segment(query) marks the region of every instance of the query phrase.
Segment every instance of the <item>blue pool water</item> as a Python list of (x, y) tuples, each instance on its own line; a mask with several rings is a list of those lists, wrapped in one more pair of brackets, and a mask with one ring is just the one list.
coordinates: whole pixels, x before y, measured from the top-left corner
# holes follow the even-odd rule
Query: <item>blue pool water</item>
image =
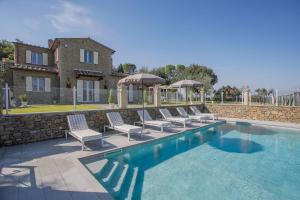
[(108, 154), (104, 159), (105, 163), (104, 167), (93, 173), (96, 178), (111, 194), (116, 199), (174, 200), (179, 199), (209, 199), (213, 200), (220, 199), (224, 200), (247, 199), (264, 199), (268, 200), (285, 199), (300, 199), (300, 132), (284, 129), (278, 129), (255, 126), (244, 124), (222, 124), (206, 128), (201, 128), (197, 130), (188, 131), (180, 135), (126, 149), (119, 153)]

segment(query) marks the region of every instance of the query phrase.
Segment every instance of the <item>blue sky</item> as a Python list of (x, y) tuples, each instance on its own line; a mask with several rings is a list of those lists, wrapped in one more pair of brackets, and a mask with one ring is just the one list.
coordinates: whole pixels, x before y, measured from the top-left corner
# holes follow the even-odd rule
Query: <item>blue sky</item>
[(0, 39), (14, 40), (18, 38), (25, 42), (43, 46), (47, 46), (47, 39), (58, 37), (91, 37), (116, 50), (113, 61), (116, 66), (120, 63), (127, 62), (135, 63), (138, 67), (145, 66), (151, 68), (171, 64), (186, 64), (197, 63), (213, 68), (219, 77), (219, 82), (215, 87), (228, 84), (240, 87), (247, 84), (253, 89), (258, 87), (275, 88), (284, 90), (300, 88), (300, 0), (189, 0), (185, 1), (173, 0), (121, 0), (82, 0), (70, 1), (62, 0), (40, 1), (29, 0), (25, 1), (0, 0)]

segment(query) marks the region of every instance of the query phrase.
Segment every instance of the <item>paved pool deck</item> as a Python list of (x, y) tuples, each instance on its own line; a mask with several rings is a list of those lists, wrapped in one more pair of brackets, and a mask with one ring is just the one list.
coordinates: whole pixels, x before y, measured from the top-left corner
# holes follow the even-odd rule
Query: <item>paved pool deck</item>
[(113, 131), (109, 131), (105, 137), (106, 148), (101, 147), (100, 142), (90, 142), (86, 144), (87, 150), (81, 152), (81, 144), (70, 136), (67, 141), (63, 138), (7, 147), (0, 148), (0, 199), (11, 200), (79, 200), (79, 199), (98, 200), (111, 199), (111, 197), (106, 191), (94, 178), (80, 162), (79, 158), (100, 154), (119, 148), (125, 147), (180, 133), (185, 130), (206, 126), (207, 124), (198, 123), (194, 123), (185, 129), (179, 126), (175, 126), (162, 132), (158, 129), (146, 129), (143, 137), (136, 135), (132, 135), (132, 139), (129, 143), (126, 135), (121, 135), (117, 134)]
[[(156, 139), (165, 137), (177, 134), (185, 130), (206, 126), (208, 124), (194, 123), (185, 129), (179, 126), (175, 126), (162, 133), (157, 129), (146, 129), (145, 132), (147, 132), (141, 139), (138, 135), (132, 136), (132, 140), (128, 143), (127, 135), (121, 135), (117, 134), (113, 131), (108, 132), (105, 138), (107, 147), (104, 148), (100, 146), (100, 142), (91, 142), (86, 144), (88, 148), (86, 151), (81, 151), (81, 144), (70, 136), (67, 141), (63, 138), (7, 147), (0, 148), (0, 199), (7, 200), (69, 200), (77, 200), (81, 199), (96, 200), (103, 199), (101, 200), (111, 199), (111, 197), (106, 191), (94, 178), (80, 162), (78, 159), (104, 153), (115, 149), (150, 141)], [(246, 120), (227, 118), (223, 118), (219, 120), (226, 120), (230, 122), (248, 122), (253, 124), (286, 127), (300, 129), (300, 124), (296, 124), (276, 122), (271, 122), (252, 120)]]

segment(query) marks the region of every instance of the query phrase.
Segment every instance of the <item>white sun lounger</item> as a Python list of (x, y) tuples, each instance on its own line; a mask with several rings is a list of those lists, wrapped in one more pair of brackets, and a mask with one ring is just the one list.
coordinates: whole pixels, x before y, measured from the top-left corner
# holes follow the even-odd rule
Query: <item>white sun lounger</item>
[(159, 109), (159, 110), (165, 120), (170, 122), (183, 124), (185, 129), (186, 125), (186, 124), (190, 124), (191, 123), (191, 119), (187, 118), (179, 117), (173, 117), (169, 111), (169, 110), (165, 108), (163, 108)]
[(128, 124), (125, 124), (119, 112), (108, 112), (110, 113), (106, 113), (106, 115), (109, 121), (110, 125), (108, 128), (113, 129), (119, 131), (123, 133), (127, 133), (128, 135), (128, 141), (130, 141), (130, 134), (135, 134), (133, 133), (141, 134), (142, 137), (143, 130), (142, 132), (142, 127), (132, 125)]
[(82, 149), (83, 151), (85, 147), (84, 143), (88, 141), (97, 140), (101, 139), (101, 146), (103, 146), (103, 138), (102, 133), (100, 133), (88, 128), (88, 127), (85, 116), (82, 114), (79, 114), (75, 115), (68, 115), (67, 118), (69, 129), (69, 131), (66, 131), (65, 134), (66, 140), (69, 134), (81, 142), (82, 146)]
[(160, 127), (161, 128), (161, 132), (163, 132), (163, 128), (167, 127), (171, 127), (171, 122), (169, 122), (158, 120), (153, 120), (149, 114), (147, 110), (144, 110), (144, 124), (143, 121), (143, 110), (138, 110), (137, 112), (140, 118), (141, 122), (145, 125), (157, 127)]
[(178, 112), (180, 115), (181, 116), (186, 118), (190, 118), (191, 120), (198, 121), (202, 122), (208, 119), (209, 118), (208, 116), (194, 115), (188, 115), (188, 114), (184, 108), (182, 107), (178, 107), (176, 108)]
[(214, 120), (218, 119), (218, 118), (217, 114), (213, 113), (202, 113), (201, 110), (200, 112), (196, 106), (190, 106), (191, 111), (196, 115), (199, 116), (205, 116), (210, 117), (208, 118)]

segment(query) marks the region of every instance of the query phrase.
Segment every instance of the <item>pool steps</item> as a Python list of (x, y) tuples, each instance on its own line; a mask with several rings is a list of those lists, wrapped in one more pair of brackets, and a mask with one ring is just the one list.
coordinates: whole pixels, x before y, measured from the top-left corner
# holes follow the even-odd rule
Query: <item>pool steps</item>
[(114, 192), (119, 192), (121, 188), (124, 183), (125, 178), (127, 174), (128, 168), (129, 168), (128, 164), (126, 164), (123, 166), (123, 170), (120, 176), (117, 183), (115, 187), (113, 188)]
[(107, 176), (108, 177), (106, 177), (102, 179), (104, 183), (105, 181), (105, 183), (109, 181), (110, 181), (119, 164), (120, 163), (116, 161), (114, 162), (113, 163), (113, 168), (112, 166), (111, 170)]
[(128, 195), (126, 199), (130, 200), (131, 199), (133, 198), (133, 194), (136, 182), (136, 181), (138, 174), (138, 167), (134, 167), (133, 171), (132, 180), (129, 187), (128, 191)]
[[(98, 168), (99, 167), (97, 171), (96, 178), (100, 178), (101, 181), (103, 185), (110, 186), (107, 188), (111, 188), (109, 192), (113, 193), (117, 196), (122, 193), (123, 195), (127, 196), (126, 199), (132, 199), (135, 189), (136, 185), (136, 181), (138, 176), (139, 171), (138, 167), (131, 167), (127, 164), (121, 161), (110, 161), (107, 159), (103, 159), (102, 162), (97, 164)], [(129, 182), (131, 184), (125, 184), (125, 182)]]

